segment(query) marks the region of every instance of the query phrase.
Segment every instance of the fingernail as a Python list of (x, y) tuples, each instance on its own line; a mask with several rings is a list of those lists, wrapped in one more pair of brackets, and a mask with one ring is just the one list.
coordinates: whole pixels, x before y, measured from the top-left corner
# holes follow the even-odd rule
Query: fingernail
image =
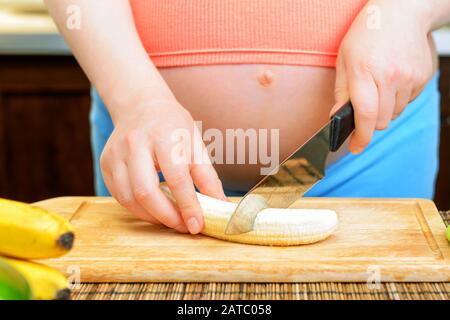
[(192, 217), (188, 219), (187, 224), (188, 229), (191, 234), (197, 234), (201, 231), (200, 229), (200, 225), (198, 221), (195, 217)]
[(365, 149), (362, 147), (354, 147), (356, 148), (352, 148), (351, 152), (355, 155), (359, 154)]

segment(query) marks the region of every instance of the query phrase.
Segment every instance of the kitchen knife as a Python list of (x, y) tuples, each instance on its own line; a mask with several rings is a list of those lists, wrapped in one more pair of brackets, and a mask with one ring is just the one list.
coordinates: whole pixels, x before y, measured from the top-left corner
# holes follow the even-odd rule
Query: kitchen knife
[(260, 181), (241, 199), (228, 224), (224, 234), (233, 235), (245, 233), (252, 230), (257, 214), (262, 210), (270, 207), (287, 208), (325, 176), (325, 171), (328, 153), (337, 151), (355, 128), (353, 107), (349, 101), (338, 110), (322, 128), (305, 143), (280, 164), (272, 173), (266, 176)]

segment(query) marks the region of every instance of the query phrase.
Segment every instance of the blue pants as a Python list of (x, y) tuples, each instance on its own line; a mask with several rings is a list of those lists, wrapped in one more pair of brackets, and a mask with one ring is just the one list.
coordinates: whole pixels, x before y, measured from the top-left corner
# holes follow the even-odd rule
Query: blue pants
[[(348, 154), (327, 169), (325, 178), (313, 187), (305, 196), (316, 197), (394, 197), (433, 198), (435, 182), (438, 169), (439, 123), (440, 115), (439, 111), (440, 99), (438, 88), (438, 74), (436, 74), (423, 91), (405, 110), (396, 120), (392, 121), (388, 129), (381, 131), (376, 131), (371, 142), (365, 151), (359, 155)], [(113, 130), (113, 125), (107, 109), (94, 89), (92, 89), (92, 108), (90, 118), (92, 131), (92, 145), (94, 157), (95, 181), (96, 194), (100, 196), (107, 196), (109, 193), (102, 178), (99, 163), (99, 159), (105, 144)], [(239, 193), (228, 191), (228, 195), (238, 195)]]

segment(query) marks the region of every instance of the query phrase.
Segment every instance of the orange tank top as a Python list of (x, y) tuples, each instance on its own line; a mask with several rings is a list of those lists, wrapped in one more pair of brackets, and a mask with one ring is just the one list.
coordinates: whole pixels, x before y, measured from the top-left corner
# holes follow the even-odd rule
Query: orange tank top
[(166, 67), (220, 64), (249, 64), (253, 63), (319, 66), (334, 67), (339, 46), (350, 25), (368, 0), (130, 0), (136, 27), (144, 46), (156, 67)]

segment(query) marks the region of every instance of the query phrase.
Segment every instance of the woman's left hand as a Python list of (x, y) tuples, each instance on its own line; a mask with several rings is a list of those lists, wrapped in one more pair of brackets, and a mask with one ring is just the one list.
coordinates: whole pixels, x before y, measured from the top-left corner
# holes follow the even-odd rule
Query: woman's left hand
[(350, 100), (353, 105), (355, 113), (355, 131), (351, 138), (349, 147), (352, 153), (360, 153), (369, 143), (375, 130), (382, 130), (387, 128), (392, 120), (398, 117), (409, 103), (417, 97), (431, 78), (433, 74), (433, 59), (428, 37), (431, 26), (427, 13), (429, 9), (426, 1), (420, 0), (373, 0), (368, 3), (355, 20), (342, 42), (338, 56), (336, 70), (335, 99), (336, 103), (331, 112), (332, 115), (344, 104)]

